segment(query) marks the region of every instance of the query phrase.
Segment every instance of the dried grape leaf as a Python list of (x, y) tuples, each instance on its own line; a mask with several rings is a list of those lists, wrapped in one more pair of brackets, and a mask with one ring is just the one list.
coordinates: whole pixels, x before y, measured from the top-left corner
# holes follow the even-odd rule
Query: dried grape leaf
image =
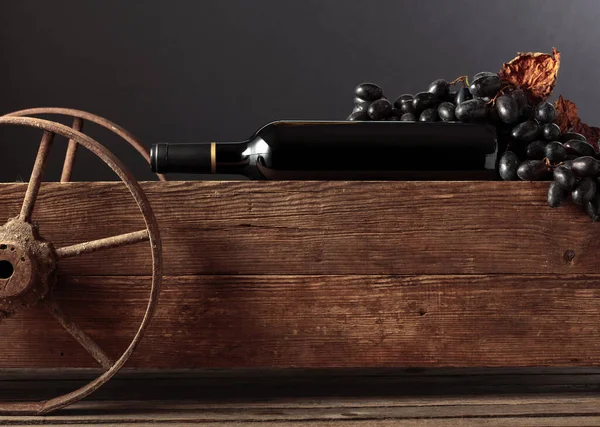
[(560, 66), (560, 52), (553, 47), (552, 54), (538, 53), (519, 53), (518, 56), (509, 62), (504, 64), (499, 74), (501, 78), (511, 84), (520, 88), (527, 94), (531, 101), (538, 103), (547, 99), (551, 94), (556, 84), (558, 73)]
[(600, 128), (587, 125), (587, 124), (581, 121), (578, 114), (578, 109), (575, 103), (560, 96), (554, 105), (557, 111), (557, 116), (556, 121), (562, 133), (568, 132), (570, 131), (579, 133), (585, 136), (590, 144), (598, 151), (598, 142), (600, 138)]
[(578, 115), (578, 109), (575, 103), (569, 100), (565, 99), (561, 96), (556, 100), (554, 105), (556, 109), (556, 124), (559, 126), (562, 133), (568, 132), (568, 131), (581, 121)]

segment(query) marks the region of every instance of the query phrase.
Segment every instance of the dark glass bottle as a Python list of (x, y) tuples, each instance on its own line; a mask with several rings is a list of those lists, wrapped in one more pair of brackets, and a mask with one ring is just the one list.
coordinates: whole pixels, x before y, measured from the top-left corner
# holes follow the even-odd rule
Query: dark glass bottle
[(249, 139), (241, 142), (193, 143), (174, 144), (164, 143), (155, 144), (151, 150), (151, 163), (153, 172), (164, 174), (174, 173), (191, 174), (231, 174), (247, 176), (254, 179), (299, 180), (345, 180), (362, 179), (385, 180), (493, 180), (498, 178), (496, 170), (498, 147), (495, 130), (491, 126), (455, 123), (315, 121), (277, 121), (264, 126)]

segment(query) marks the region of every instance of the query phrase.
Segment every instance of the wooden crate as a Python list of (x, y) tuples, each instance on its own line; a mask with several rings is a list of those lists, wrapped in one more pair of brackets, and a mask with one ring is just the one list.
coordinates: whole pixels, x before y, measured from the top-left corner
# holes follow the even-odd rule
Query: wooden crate
[[(140, 347), (128, 363), (129, 368), (299, 368), (600, 366), (600, 343), (598, 339), (600, 227), (573, 205), (551, 210), (545, 203), (547, 183), (461, 182), (230, 182), (180, 182), (143, 184), (158, 219), (162, 235), (166, 275), (157, 313)], [(138, 326), (149, 290), (150, 252), (147, 243), (69, 259), (61, 265), (61, 280), (54, 293), (67, 311), (112, 357), (122, 353)], [(142, 229), (142, 219), (123, 183), (44, 184), (34, 214), (43, 236), (62, 246)], [(95, 367), (93, 359), (41, 309), (34, 309), (2, 322), (0, 368)], [(0, 184), (0, 212), (6, 218), (17, 215), (25, 190), (25, 184)]]

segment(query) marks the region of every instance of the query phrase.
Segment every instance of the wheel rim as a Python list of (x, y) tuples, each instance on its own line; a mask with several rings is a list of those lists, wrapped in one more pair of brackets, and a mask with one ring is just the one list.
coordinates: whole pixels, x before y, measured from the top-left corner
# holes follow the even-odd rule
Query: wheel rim
[[(68, 327), (78, 327), (74, 323), (69, 325), (70, 321), (51, 297), (46, 300), (41, 297), (37, 303), (42, 303), (67, 331), (107, 369), (104, 373), (84, 386), (70, 393), (41, 402), (11, 403), (0, 403), (0, 414), (32, 414), (41, 415), (65, 407), (86, 397), (95, 391), (114, 376), (127, 361), (141, 340), (155, 312), (162, 281), (162, 248), (157, 221), (142, 188), (120, 160), (105, 147), (88, 136), (64, 125), (41, 119), (25, 117), (0, 117), (0, 126), (15, 126), (35, 128), (45, 131), (39, 150), (20, 214), (2, 227), (9, 231), (13, 230), (15, 224), (29, 224), (35, 230), (36, 226), (31, 223), (31, 218), (39, 191), (46, 160), (51, 147), (53, 135), (60, 135), (69, 139), (86, 148), (106, 163), (119, 177), (130, 191), (145, 221), (146, 229), (136, 232), (71, 246), (54, 250), (53, 246), (48, 262), (54, 262), (54, 274), (60, 259), (149, 240), (152, 256), (152, 283), (147, 307), (137, 332), (124, 352), (114, 363), (94, 354), (93, 341), (87, 346), (85, 339), (89, 339), (81, 329), (77, 332), (84, 335), (78, 336)], [(25, 285), (29, 294), (24, 293), (14, 296), (16, 291), (6, 292), (7, 301), (12, 302), (24, 295), (37, 299), (37, 294), (32, 297), (33, 293), (39, 292), (40, 287)], [(45, 245), (43, 239), (35, 244)], [(15, 246), (19, 249), (18, 241)], [(46, 297), (52, 293), (48, 291)], [(102, 350), (98, 347), (101, 355)]]
[[(74, 120), (72, 128), (77, 131), (81, 131), (84, 125), (83, 120), (89, 121), (107, 129), (116, 134), (131, 145), (146, 161), (150, 166), (150, 156), (148, 151), (137, 137), (119, 125), (105, 118), (85, 111), (73, 109), (52, 107), (46, 108), (36, 108), (17, 111), (7, 114), (3, 117), (18, 117), (44, 115), (58, 115), (72, 117)], [(70, 139), (62, 175), (61, 182), (69, 182), (74, 161), (76, 149), (78, 144)], [(160, 181), (167, 181), (167, 178), (161, 174), (157, 174)]]

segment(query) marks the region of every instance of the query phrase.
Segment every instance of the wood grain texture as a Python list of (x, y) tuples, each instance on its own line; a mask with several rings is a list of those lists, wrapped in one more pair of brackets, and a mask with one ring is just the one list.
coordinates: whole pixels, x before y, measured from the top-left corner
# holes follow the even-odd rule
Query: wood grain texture
[[(408, 405), (415, 401), (433, 404), (443, 401), (455, 403), (464, 399), (486, 396), (522, 396), (533, 402), (534, 398), (563, 397), (578, 394), (589, 397), (596, 397), (600, 388), (600, 368), (425, 368), (297, 369), (254, 368), (248, 369), (152, 369), (124, 368), (119, 374), (92, 396), (94, 401), (147, 401), (166, 400), (178, 402), (227, 403), (251, 400), (262, 403), (275, 400), (290, 402), (300, 399), (325, 399), (332, 396), (345, 401), (377, 398), (382, 401), (402, 398), (403, 404)], [(96, 369), (43, 369), (9, 370), (3, 369), (0, 373), (0, 396), (12, 400), (42, 400), (71, 390), (96, 378), (103, 371)]]
[(185, 427), (198, 425), (204, 427), (263, 427), (267, 425), (271, 427), (289, 427), (293, 426), (306, 427), (398, 427), (400, 423), (404, 427), (438, 427), (451, 425), (458, 427), (521, 427), (525, 425), (529, 427), (597, 427), (600, 423), (600, 419), (596, 416), (568, 416), (564, 417), (556, 416), (547, 417), (543, 416), (531, 417), (492, 417), (462, 418), (447, 417), (441, 418), (408, 419), (360, 420), (347, 419), (343, 420), (289, 421), (278, 422), (248, 421), (239, 420), (231, 422), (208, 422), (201, 415), (195, 420), (187, 420), (183, 422), (174, 421), (168, 418), (164, 421), (155, 419), (149, 422), (143, 419), (138, 421), (116, 423), (109, 418), (99, 417), (91, 423), (87, 422), (80, 422), (75, 419), (67, 419), (68, 424), (58, 424), (48, 423), (46, 419), (15, 421), (11, 425), (25, 426), (34, 425), (49, 425), (57, 427), (111, 427), (115, 425), (122, 427), (131, 427), (150, 424), (157, 427)]
[[(600, 271), (599, 240), (600, 224), (592, 223), (585, 213), (573, 206), (551, 209), (545, 203), (547, 183), (462, 182), (193, 182), (147, 183), (143, 186), (155, 211), (163, 235), (166, 275), (226, 274), (400, 274), (595, 273)], [(119, 183), (51, 183), (43, 185), (33, 218), (40, 223), (42, 234), (60, 247), (138, 230), (143, 227), (142, 219), (124, 186)], [(150, 264), (148, 247), (141, 245), (125, 249), (117, 249), (64, 261), (63, 268), (67, 275), (148, 275)], [(0, 214), (7, 218), (17, 214), (25, 189), (25, 184), (1, 184), (0, 189)], [(572, 251), (574, 258), (565, 260), (566, 251)]]
[[(47, 417), (0, 417), (0, 424), (20, 425), (133, 426), (146, 425), (171, 426), (291, 426), (313, 427), (320, 426), (352, 427), (361, 426), (440, 426), (444, 425), (485, 426), (586, 426), (600, 424), (600, 400), (594, 388), (583, 388), (583, 384), (592, 385), (598, 369), (574, 369), (564, 370), (536, 369), (529, 372), (518, 369), (473, 370), (435, 369), (421, 372), (390, 370), (364, 370), (354, 374), (349, 371), (313, 371), (291, 370), (179, 371), (174, 372), (125, 370), (92, 398)], [(43, 370), (26, 373), (0, 373), (0, 394), (20, 399), (26, 387), (32, 384), (35, 391), (44, 390), (46, 394), (55, 393), (79, 380), (85, 381), (93, 372), (70, 371), (49, 373)], [(547, 385), (571, 381), (571, 389), (553, 390)], [(424, 394), (422, 389), (410, 389), (416, 383), (426, 384), (430, 392)], [(534, 389), (523, 390), (523, 386), (535, 385)]]
[(233, 403), (220, 402), (205, 404), (192, 402), (138, 401), (112, 402), (83, 402), (49, 417), (4, 417), (0, 420), (14, 425), (72, 425), (131, 426), (135, 425), (182, 426), (194, 425), (211, 426), (298, 426), (311, 427), (334, 426), (338, 427), (373, 426), (440, 426), (445, 425), (478, 426), (597, 426), (600, 421), (600, 399), (576, 395), (569, 398), (551, 397), (531, 399), (518, 395), (508, 399), (495, 397), (458, 399), (451, 401), (443, 398), (434, 403), (411, 398), (407, 403), (400, 399), (366, 399), (350, 401), (331, 398), (325, 399), (297, 399), (293, 401), (281, 401), (259, 402), (245, 401)]
[[(545, 183), (463, 182), (182, 182), (144, 184), (161, 229), (167, 278), (155, 320), (128, 366), (140, 368), (271, 368), (549, 366), (600, 366), (599, 314), (599, 226), (572, 206), (552, 210), (545, 205)], [(56, 290), (58, 300), (75, 321), (114, 359), (125, 349), (139, 323), (149, 290), (150, 254), (148, 244), (140, 244), (67, 259), (60, 265), (61, 282)], [(119, 183), (43, 184), (34, 215), (42, 234), (60, 247), (140, 230), (144, 222), (124, 186)], [(1, 367), (94, 367), (93, 359), (43, 311), (35, 309), (0, 324)], [(17, 215), (26, 185), (3, 183), (0, 187), (0, 212), (6, 217)]]
[(493, 417), (459, 418), (453, 417), (410, 419), (402, 418), (375, 420), (365, 420), (341, 419), (337, 420), (323, 419), (303, 421), (299, 420), (267, 422), (259, 421), (244, 421), (241, 415), (238, 420), (229, 422), (225, 421), (206, 421), (202, 415), (202, 409), (199, 409), (200, 415), (195, 419), (190, 419), (180, 422), (166, 416), (163, 420), (159, 419), (126, 421), (115, 422), (113, 417), (97, 417), (93, 422), (79, 421), (75, 418), (66, 418), (64, 422), (56, 423), (52, 417), (49, 423), (45, 418), (19, 421), (17, 420), (11, 421), (11, 425), (23, 426), (38, 425), (61, 427), (111, 427), (116, 425), (123, 427), (145, 426), (150, 425), (158, 427), (186, 427), (190, 426), (217, 427), (273, 427), (373, 427), (431, 427), (449, 426), (464, 427), (520, 427), (524, 426), (533, 427), (598, 427), (600, 420), (597, 416), (575, 416)]
[[(600, 276), (510, 275), (435, 276), (272, 276), (195, 276), (167, 277), (156, 315), (146, 336), (127, 366), (142, 368), (253, 368), (259, 367), (304, 368), (368, 367), (600, 366), (600, 347), (598, 317), (600, 310)], [(137, 327), (148, 291), (148, 277), (64, 277), (55, 296), (71, 317), (113, 358), (124, 349)], [(43, 311), (32, 309), (0, 324), (0, 344), (4, 352), (0, 367), (38, 367), (95, 366), (90, 356)]]

